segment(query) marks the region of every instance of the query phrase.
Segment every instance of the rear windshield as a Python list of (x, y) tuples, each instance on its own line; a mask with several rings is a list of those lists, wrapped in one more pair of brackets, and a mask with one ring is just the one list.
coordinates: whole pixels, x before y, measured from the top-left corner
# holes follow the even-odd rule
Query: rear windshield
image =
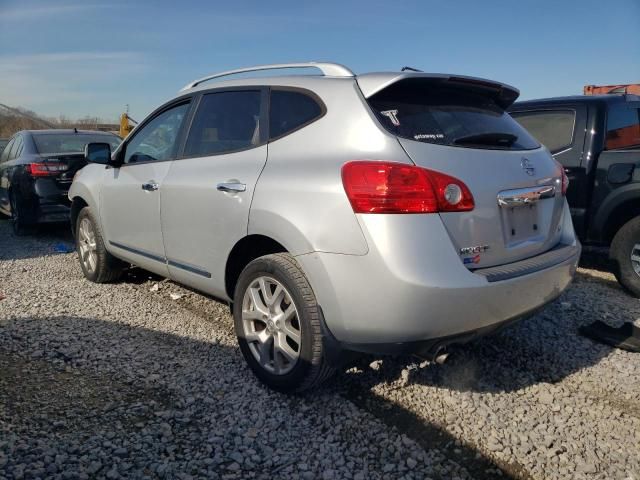
[(464, 86), (451, 84), (441, 80), (423, 80), (419, 82), (398, 82), (369, 98), (368, 102), (385, 128), (397, 136), (421, 142), (460, 147), (473, 148), (516, 150), (527, 150), (539, 148), (538, 142), (500, 107), (492, 97), (483, 91)]
[(114, 135), (85, 134), (81, 133), (57, 134), (42, 134), (34, 133), (33, 136), (39, 154), (65, 153), (82, 153), (86, 144), (91, 143), (110, 143), (112, 152), (120, 143), (120, 138)]

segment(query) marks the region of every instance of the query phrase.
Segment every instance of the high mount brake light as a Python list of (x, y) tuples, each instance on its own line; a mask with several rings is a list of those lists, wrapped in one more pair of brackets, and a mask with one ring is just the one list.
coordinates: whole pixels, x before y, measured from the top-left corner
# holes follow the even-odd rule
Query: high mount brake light
[(42, 162), (40, 163), (31, 163), (26, 165), (26, 169), (29, 174), (33, 177), (39, 177), (54, 176), (62, 172), (67, 170), (67, 165), (63, 163), (57, 162)]
[(474, 209), (474, 199), (468, 187), (461, 181), (449, 175), (415, 166), (395, 162), (377, 161), (350, 161), (343, 165), (342, 170), (343, 186), (355, 213), (375, 213), (398, 214), (450, 212), (470, 211)]

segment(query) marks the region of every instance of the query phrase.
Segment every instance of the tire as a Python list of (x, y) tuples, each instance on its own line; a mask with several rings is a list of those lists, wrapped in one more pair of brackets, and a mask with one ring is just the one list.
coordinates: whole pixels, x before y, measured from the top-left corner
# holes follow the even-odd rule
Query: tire
[[(635, 272), (637, 268), (640, 273), (640, 218), (636, 217), (623, 225), (614, 237), (610, 249), (610, 256), (613, 261), (614, 273), (618, 281), (629, 293), (640, 299), (640, 274)], [(637, 258), (637, 262), (632, 261), (632, 255)], [(633, 263), (637, 263), (635, 269)]]
[[(319, 308), (314, 294), (303, 272), (290, 254), (279, 253), (261, 257), (249, 263), (241, 273), (235, 289), (233, 311), (235, 329), (240, 348), (247, 363), (259, 380), (274, 390), (289, 393), (312, 389), (331, 376), (334, 370), (327, 362), (324, 350)], [(266, 288), (271, 296), (271, 307), (263, 294)], [(287, 312), (291, 311), (292, 306), (295, 312), (287, 318)], [(292, 352), (297, 354), (297, 359), (291, 360)], [(256, 309), (256, 298), (260, 305), (260, 310)], [(297, 332), (298, 342), (294, 341)], [(267, 316), (260, 313), (267, 311)]]
[(26, 223), (24, 219), (23, 211), (23, 207), (18, 203), (15, 197), (15, 194), (11, 193), (9, 198), (10, 202), (11, 212), (11, 220), (13, 231), (16, 236), (23, 236), (35, 233), (36, 227), (34, 224)]
[(124, 269), (124, 264), (119, 260), (111, 255), (106, 249), (104, 245), (104, 239), (99, 225), (92, 212), (89, 207), (84, 207), (80, 212), (77, 218), (75, 228), (76, 248), (83, 273), (86, 278), (91, 281), (97, 283), (103, 283), (114, 282), (120, 278)]

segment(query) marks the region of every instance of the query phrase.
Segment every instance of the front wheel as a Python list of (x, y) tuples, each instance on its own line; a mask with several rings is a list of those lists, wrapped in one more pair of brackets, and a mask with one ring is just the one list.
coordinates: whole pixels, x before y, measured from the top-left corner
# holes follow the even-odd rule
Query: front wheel
[(625, 223), (616, 234), (612, 242), (610, 249), (610, 256), (614, 262), (614, 272), (616, 277), (620, 284), (634, 296), (640, 298), (640, 216)]
[(333, 368), (328, 365), (324, 354), (319, 309), (313, 291), (300, 267), (289, 254), (273, 254), (258, 258), (247, 265), (241, 274), (235, 290), (233, 312), (235, 329), (243, 356), (256, 376), (269, 387), (284, 392), (299, 392), (317, 386), (332, 374)]
[(123, 264), (106, 250), (101, 230), (89, 207), (85, 207), (80, 212), (77, 219), (76, 228), (76, 247), (83, 273), (86, 278), (91, 281), (97, 283), (104, 283), (116, 281), (121, 276), (123, 269)]

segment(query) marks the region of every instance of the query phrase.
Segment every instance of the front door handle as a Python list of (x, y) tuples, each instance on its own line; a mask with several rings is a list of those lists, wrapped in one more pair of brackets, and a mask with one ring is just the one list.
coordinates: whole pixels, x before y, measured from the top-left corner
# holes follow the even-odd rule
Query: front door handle
[(217, 189), (218, 191), (227, 192), (242, 192), (246, 191), (246, 184), (240, 183), (218, 183), (217, 185)]
[(149, 181), (149, 182), (142, 184), (141, 188), (145, 191), (149, 191), (149, 192), (158, 190), (159, 186), (156, 182), (152, 181)]

